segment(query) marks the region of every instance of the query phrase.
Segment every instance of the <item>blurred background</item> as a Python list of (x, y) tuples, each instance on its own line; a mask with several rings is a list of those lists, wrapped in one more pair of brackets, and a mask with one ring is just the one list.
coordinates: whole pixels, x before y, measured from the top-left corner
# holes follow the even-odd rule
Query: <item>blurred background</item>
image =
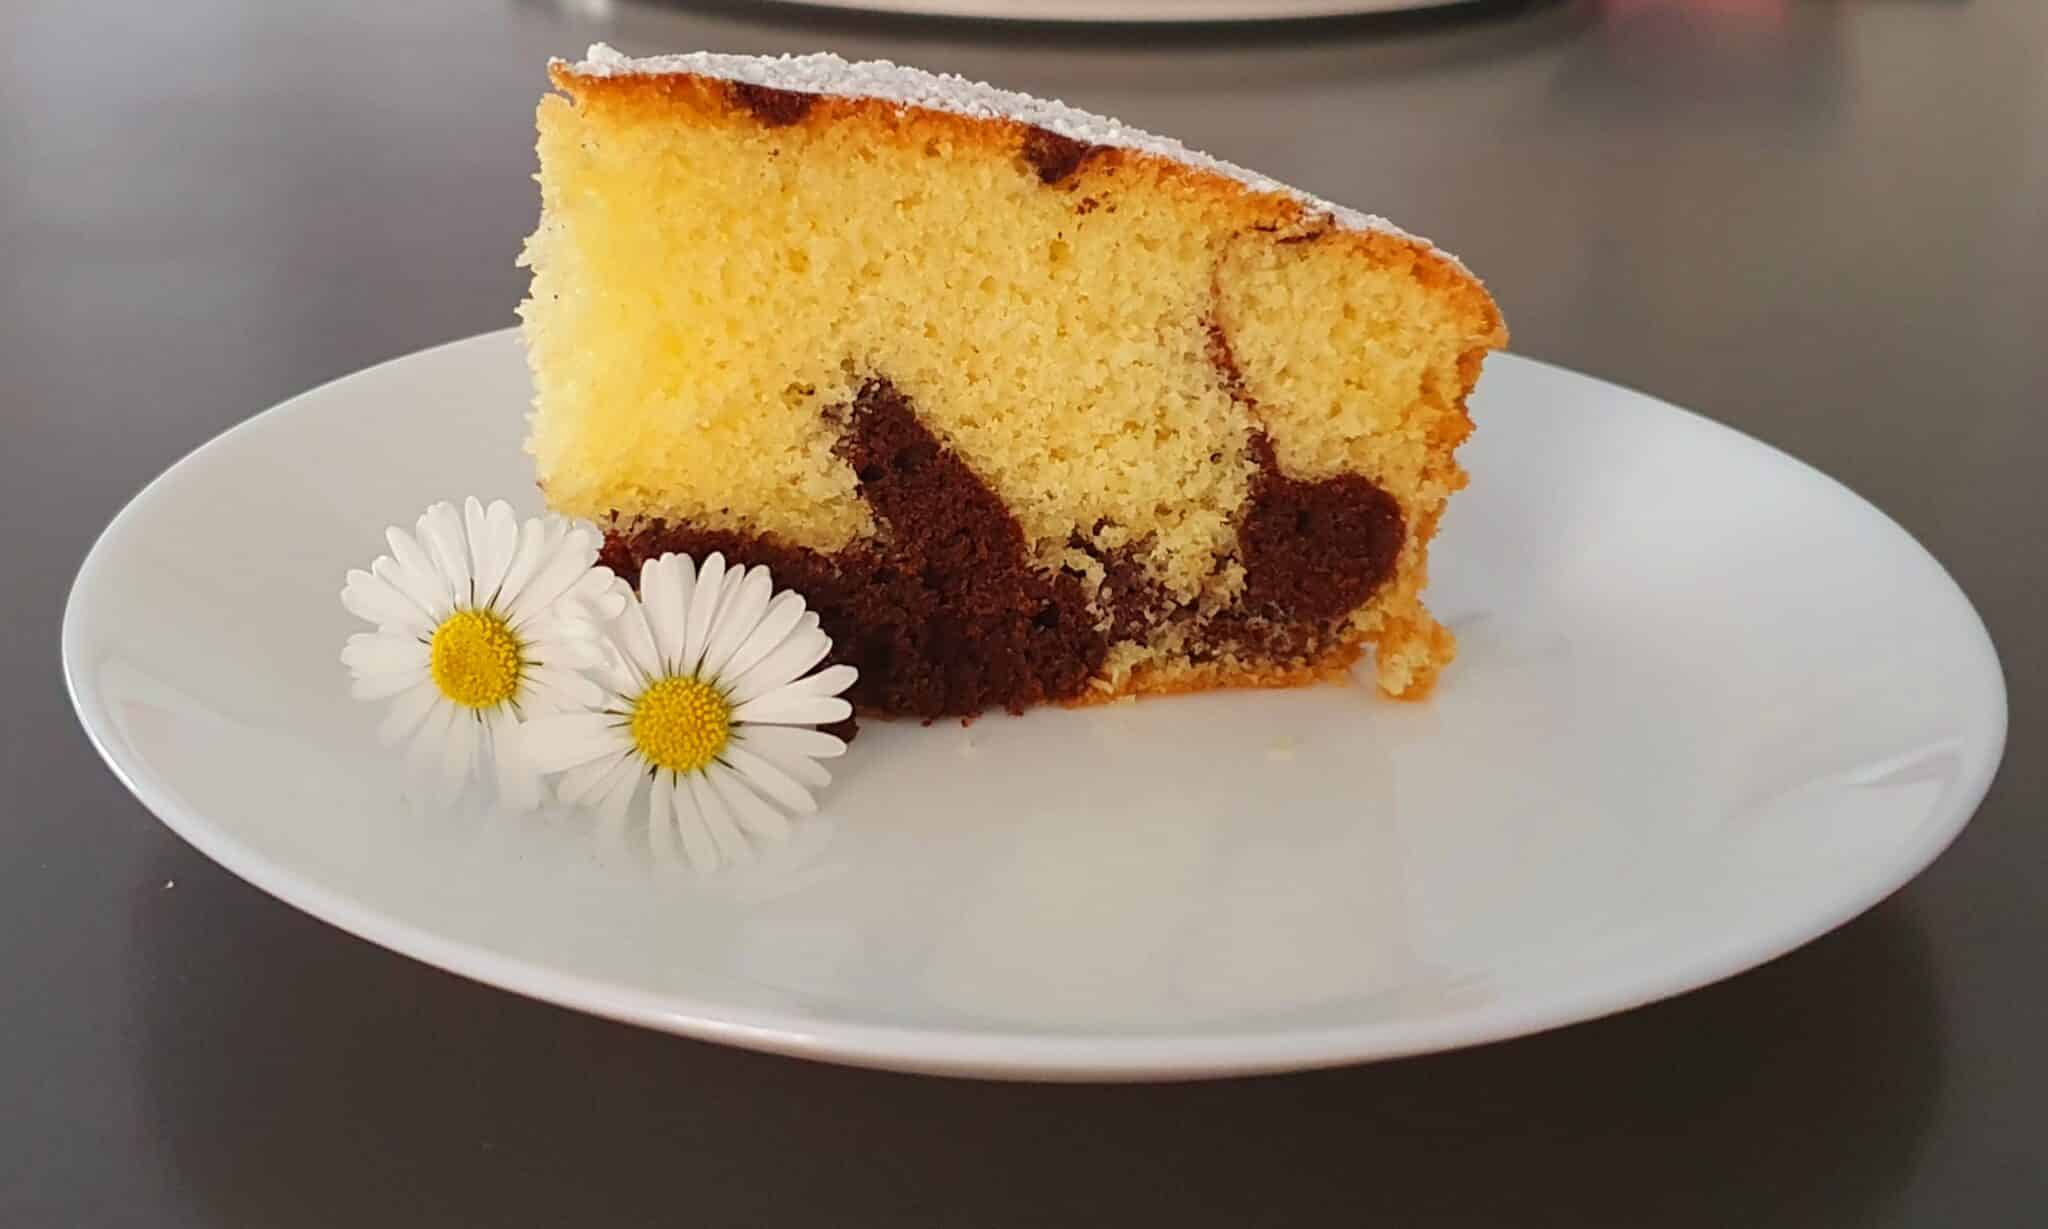
[[(0, 662), (0, 1226), (792, 1224), (1314, 1224), (1337, 1216), (1406, 1225), (2025, 1225), (2047, 1205), (2048, 1001), (2040, 977), (2048, 865), (2040, 743), (2048, 670), (2041, 578), (2048, 376), (2048, 5), (2030, 0), (1455, 0), (1429, 9), (1331, 17), (1335, 0), (890, 0), (886, 14), (837, 5), (636, 3), (625, 0), (7, 0), (0, 8), (0, 518), (8, 529)], [(55, 652), (65, 587), (96, 532), (143, 482), (217, 432), (305, 388), (395, 355), (511, 323), (525, 277), (512, 263), (536, 216), (532, 116), (547, 62), (602, 39), (630, 53), (835, 51), (961, 73), (1111, 114), (1431, 235), (1487, 278), (1523, 352), (1641, 388), (1744, 429), (1840, 478), (1894, 516), (1952, 570), (1989, 622), (2012, 686), (2011, 751), (1976, 823), (1929, 873), (1868, 916), (1767, 968), (1673, 1002), (1545, 1037), (1376, 1067), (1197, 1087), (1054, 1089), (921, 1081), (721, 1050), (588, 1019), (455, 980), (326, 928), (226, 876), (152, 821), (102, 768), (69, 715)], [(1265, 17), (1255, 21), (1073, 23), (1045, 17)]]

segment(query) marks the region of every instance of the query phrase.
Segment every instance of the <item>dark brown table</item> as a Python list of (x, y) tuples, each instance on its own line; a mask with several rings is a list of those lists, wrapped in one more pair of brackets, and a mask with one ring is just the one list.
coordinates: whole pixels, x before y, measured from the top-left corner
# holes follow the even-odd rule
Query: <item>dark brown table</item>
[[(2028, 1225), (2048, 1219), (2048, 834), (2040, 743), (2047, 684), (2048, 9), (2036, 0), (1540, 4), (1469, 18), (1196, 31), (1060, 30), (828, 16), (796, 9), (653, 9), (589, 0), (114, 3), (16, 0), (0, 7), (0, 565), (0, 1226), (1212, 1225)], [(65, 586), (96, 531), (140, 484), (209, 436), (299, 390), (383, 358), (510, 322), (525, 279), (511, 262), (535, 215), (530, 124), (545, 57), (603, 38), (631, 51), (832, 49), (962, 71), (1106, 111), (1416, 226), (1465, 256), (1496, 289), (1523, 351), (1644, 388), (1732, 423), (1821, 466), (1890, 511), (1950, 567), (1990, 622), (2013, 688), (2010, 753), (1988, 801), (1957, 845), (1917, 883), (1840, 932), (1734, 981), (1623, 1017), (1466, 1052), (1297, 1077), (1167, 1087), (1012, 1087), (868, 1073), (735, 1052), (586, 1018), (456, 979), (347, 937), (231, 879), (154, 822), (95, 760), (62, 695), (56, 646)]]

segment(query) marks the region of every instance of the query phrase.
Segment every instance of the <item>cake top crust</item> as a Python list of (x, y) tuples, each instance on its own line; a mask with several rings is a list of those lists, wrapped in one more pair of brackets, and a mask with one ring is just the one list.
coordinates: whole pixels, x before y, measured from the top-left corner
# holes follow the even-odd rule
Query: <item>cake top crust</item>
[(553, 61), (554, 65), (582, 78), (691, 75), (798, 93), (868, 99), (987, 120), (1003, 120), (1031, 125), (1084, 144), (1129, 150), (1165, 159), (1233, 179), (1252, 192), (1278, 195), (1293, 200), (1307, 210), (1328, 215), (1339, 228), (1380, 233), (1428, 248), (1470, 278), (1472, 273), (1451, 254), (1377, 216), (1332, 203), (1180, 143), (1071, 106), (947, 74), (937, 74), (887, 61), (850, 62), (831, 53), (768, 57), (703, 52), (640, 58), (630, 57), (605, 44), (592, 44), (581, 62)]

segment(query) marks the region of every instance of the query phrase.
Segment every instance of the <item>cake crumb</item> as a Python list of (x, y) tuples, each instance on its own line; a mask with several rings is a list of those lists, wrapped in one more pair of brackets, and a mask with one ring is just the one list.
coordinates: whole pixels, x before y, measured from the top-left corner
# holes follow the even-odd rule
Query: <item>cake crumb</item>
[(1271, 762), (1288, 762), (1294, 759), (1295, 740), (1289, 736), (1274, 740), (1266, 752), (1266, 759)]

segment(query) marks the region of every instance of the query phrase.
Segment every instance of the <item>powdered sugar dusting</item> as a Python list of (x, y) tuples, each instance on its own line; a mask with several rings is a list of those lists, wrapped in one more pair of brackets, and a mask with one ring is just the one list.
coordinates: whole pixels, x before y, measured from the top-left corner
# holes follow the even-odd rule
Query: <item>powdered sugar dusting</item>
[[(687, 74), (710, 77), (791, 92), (872, 99), (975, 118), (1009, 120), (1036, 126), (1081, 143), (1134, 150), (1233, 178), (1254, 192), (1283, 195), (1313, 212), (1328, 214), (1338, 226), (1352, 230), (1377, 232), (1423, 244), (1428, 243), (1381, 218), (1322, 200), (1246, 169), (1189, 148), (1175, 140), (1132, 128), (1117, 120), (949, 74), (936, 74), (886, 61), (850, 62), (830, 53), (775, 57), (701, 53), (633, 59), (602, 43), (591, 45), (584, 61), (572, 65), (556, 61), (581, 77)], [(1432, 247), (1456, 266), (1457, 259)]]

